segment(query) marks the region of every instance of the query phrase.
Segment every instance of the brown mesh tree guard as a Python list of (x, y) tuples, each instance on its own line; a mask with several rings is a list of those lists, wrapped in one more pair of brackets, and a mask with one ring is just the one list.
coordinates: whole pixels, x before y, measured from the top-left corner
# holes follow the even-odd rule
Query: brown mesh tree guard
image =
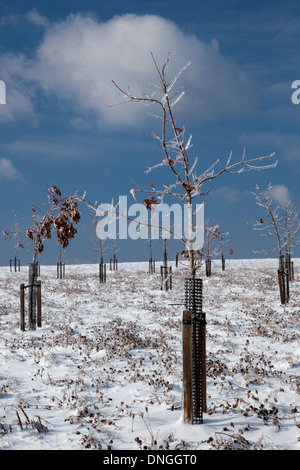
[(206, 271), (206, 275), (207, 277), (211, 277), (211, 260), (210, 258), (205, 261)]
[(151, 257), (149, 260), (149, 272), (150, 274), (154, 274), (155, 272), (155, 259), (154, 261)]
[(291, 260), (291, 256), (290, 254), (286, 254), (285, 259), (285, 269), (288, 275), (289, 279), (289, 281), (293, 281), (294, 280), (294, 276), (293, 261)]
[(24, 290), (28, 288), (28, 330), (36, 330), (36, 326), (41, 327), (41, 282), (37, 280), (39, 273), (39, 263), (37, 262), (35, 263), (29, 263), (29, 272), (28, 285), (26, 286), (23, 284), (20, 285), (20, 326), (21, 330), (25, 331), (25, 301)]
[(161, 290), (166, 290), (164, 291), (172, 290), (172, 267), (170, 266), (162, 266), (160, 267), (161, 271)]
[(117, 257), (114, 255), (113, 259), (110, 259), (110, 271), (113, 270), (113, 271), (117, 271), (118, 269), (118, 264)]
[[(30, 322), (29, 325), (29, 329), (36, 329), (36, 326), (41, 327), (42, 325), (42, 311), (41, 290), (41, 281), (36, 280), (36, 285), (33, 286), (29, 285), (25, 286), (25, 284), (20, 284), (20, 327), (21, 331), (25, 331), (25, 289), (29, 289), (29, 296), (31, 287), (36, 287), (36, 299), (35, 304), (36, 308), (36, 312), (33, 314), (32, 310), (27, 313), (29, 313), (28, 317)], [(28, 306), (29, 304), (29, 308), (31, 304), (29, 301)]]
[(106, 263), (105, 265), (102, 261), (99, 265), (99, 279), (100, 283), (106, 283)]
[(225, 258), (223, 254), (222, 253), (221, 259), (222, 267), (222, 271), (225, 271)]
[(38, 264), (36, 263), (30, 263), (29, 266), (28, 290), (28, 326), (30, 330), (35, 330), (37, 322), (37, 288)]
[(14, 266), (14, 270), (15, 272), (20, 271), (20, 259), (17, 259), (16, 257), (12, 260), (11, 258), (10, 261), (10, 271), (12, 271)]
[(59, 262), (57, 262), (57, 279), (65, 279), (65, 263)]
[(191, 373), (192, 415), (192, 424), (203, 424), (203, 414), (206, 410), (206, 342), (205, 337), (206, 333), (205, 328), (206, 323), (205, 314), (202, 310), (202, 279), (194, 278), (187, 278), (185, 281), (185, 308), (191, 312)]
[(289, 275), (288, 271), (280, 270), (278, 270), (278, 278), (279, 288), (280, 292), (281, 304), (287, 304), (289, 301), (290, 294), (289, 293)]

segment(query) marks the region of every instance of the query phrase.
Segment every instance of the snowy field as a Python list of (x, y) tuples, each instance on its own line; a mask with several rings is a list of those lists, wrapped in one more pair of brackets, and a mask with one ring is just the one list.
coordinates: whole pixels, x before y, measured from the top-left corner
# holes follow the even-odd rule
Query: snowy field
[(202, 271), (204, 287), (204, 309), (207, 321), (207, 412), (202, 425), (185, 425), (182, 419), (182, 385), (181, 318), (183, 291), (184, 270), (174, 267), (173, 290), (165, 293), (159, 288), (159, 274), (149, 275), (147, 263), (120, 264), (117, 272), (107, 271), (107, 284), (98, 284), (98, 265), (66, 266), (66, 280), (56, 280), (56, 266), (41, 266), (42, 296), (42, 329), (21, 332), (19, 328), (19, 284), (28, 282), (28, 269), (24, 266), (19, 273), (10, 272), (8, 267), (0, 267), (0, 450), (73, 450), (90, 449), (135, 450), (145, 449), (191, 450), (224, 449), (300, 450), (300, 382), (299, 377), (300, 259), (295, 260), (295, 281), (290, 285), (291, 299), (287, 306), (280, 305), (277, 281), (277, 260), (232, 260), (226, 262), (226, 271), (222, 272), (219, 260), (212, 263), (212, 278), (206, 278)]

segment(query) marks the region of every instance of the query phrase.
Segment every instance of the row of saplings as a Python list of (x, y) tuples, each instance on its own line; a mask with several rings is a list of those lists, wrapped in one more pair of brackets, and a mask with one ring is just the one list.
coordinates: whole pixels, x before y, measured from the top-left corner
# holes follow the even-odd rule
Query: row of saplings
[[(61, 247), (66, 248), (77, 232), (74, 226), (81, 219), (78, 207), (79, 198), (74, 195), (63, 197), (60, 191), (55, 185), (49, 189), (48, 196), (50, 206), (47, 212), (37, 221), (34, 215), (32, 228), (27, 230), (27, 237), (34, 241), (34, 254), (33, 261), (29, 266), (29, 272), (28, 285), (21, 284), (20, 294), (21, 304), (21, 319), (20, 324), (21, 330), (25, 331), (25, 289), (28, 293), (28, 330), (34, 330), (41, 326), (41, 283), (38, 279), (40, 272), (40, 266), (37, 260), (38, 255), (44, 250), (44, 241), (51, 237), (52, 230), (56, 229), (58, 241)], [(191, 278), (185, 281), (185, 309), (183, 317), (183, 331), (185, 352), (183, 365), (184, 413), (185, 422), (199, 423), (203, 422), (203, 413), (206, 407), (206, 380), (205, 359), (206, 325), (205, 314), (202, 310), (202, 280)], [(293, 263), (290, 256), (280, 257), (278, 275), (281, 303), (286, 304), (289, 299), (289, 282), (294, 279)], [(161, 271), (162, 289), (168, 290), (172, 288), (172, 270), (168, 267), (166, 246), (164, 241), (163, 265)], [(99, 282), (106, 282), (106, 268), (102, 258), (99, 267)], [(57, 264), (57, 277), (61, 279), (65, 277), (65, 265), (60, 260)], [(205, 267), (207, 277), (211, 276), (211, 260), (207, 258)], [(117, 270), (117, 261), (116, 256), (110, 264), (111, 269)], [(182, 252), (187, 262), (192, 254)], [(152, 260), (149, 260), (149, 272), (153, 272)], [(222, 255), (222, 270), (225, 270), (225, 259)], [(21, 264), (14, 261), (15, 268)], [(35, 216), (36, 210), (33, 206), (32, 210)], [(176, 256), (176, 266), (178, 266), (178, 256)], [(191, 349), (187, 354), (186, 348)], [(199, 286), (196, 281), (201, 281)]]
[[(41, 268), (39, 261), (29, 264), (28, 277), (28, 285), (20, 284), (20, 329), (25, 332), (25, 292), (27, 289), (28, 295), (28, 329), (33, 330), (42, 326), (41, 299), (41, 281), (37, 278), (40, 276)], [(161, 289), (167, 291), (172, 289), (172, 266), (168, 266), (167, 253), (164, 249), (163, 259), (163, 263), (160, 267)], [(99, 266), (99, 283), (106, 283), (106, 265), (102, 257)], [(57, 264), (57, 279), (65, 279), (66, 274), (65, 265), (61, 260)], [(110, 271), (118, 271), (118, 262), (115, 254), (114, 257), (109, 260)], [(205, 268), (206, 276), (211, 277), (211, 259), (206, 261)], [(155, 260), (149, 259), (149, 274), (155, 274)], [(20, 259), (15, 260), (14, 264), (15, 268), (15, 272), (20, 271)], [(223, 254), (222, 257), (222, 270), (225, 271), (225, 259)], [(178, 267), (179, 255), (177, 252), (176, 257), (175, 266)], [(12, 263), (10, 263), (10, 269), (12, 272)]]
[[(29, 268), (28, 285), (20, 284), (20, 330), (25, 331), (25, 289), (28, 293), (28, 326), (29, 330), (35, 330), (36, 326), (41, 327), (41, 281), (37, 280), (40, 275), (40, 265), (35, 256), (33, 263), (29, 263)], [(290, 292), (289, 286), (290, 282), (294, 280), (294, 264), (289, 253), (284, 256), (279, 257), (278, 280), (281, 304), (285, 304), (289, 302)], [(161, 284), (161, 289), (167, 291), (172, 289), (172, 266), (168, 266), (166, 240), (164, 240), (163, 260), (163, 264), (160, 268)], [(34, 239), (34, 235), (40, 234), (35, 241), (35, 253), (40, 253), (43, 249), (43, 244), (41, 247), (41, 235), (48, 234), (43, 228), (45, 221), (37, 224), (26, 233), (29, 238)], [(60, 209), (59, 213), (69, 207), (69, 216), (72, 216), (70, 223), (78, 222), (80, 217), (74, 208), (74, 201), (70, 202), (72, 197), (70, 196)], [(61, 246), (60, 244), (59, 259), (57, 263), (57, 279), (65, 279), (65, 264), (61, 259)], [(101, 255), (101, 260), (99, 266), (99, 279), (100, 283), (106, 283), (106, 266)], [(15, 257), (13, 260), (10, 260), (10, 271), (20, 271), (20, 260)], [(207, 277), (211, 277), (211, 258), (208, 257), (205, 261), (205, 272)], [(66, 247), (70, 239), (74, 237), (76, 229), (67, 233), (63, 239), (63, 246)], [(110, 270), (116, 271), (118, 268), (118, 264), (115, 252), (110, 261)], [(150, 275), (155, 273), (155, 260), (152, 259), (152, 254), (150, 251), (149, 270)], [(67, 227), (65, 215), (63, 226), (59, 225), (58, 221), (54, 219), (54, 226), (60, 232)], [(61, 202), (61, 193), (57, 187), (52, 187), (51, 191), (60, 195), (60, 204)], [(225, 271), (225, 258), (222, 252), (221, 260), (222, 264), (222, 270)], [(178, 268), (180, 253), (176, 253), (175, 266)], [(75, 208), (78, 208), (76, 201)], [(57, 203), (52, 206), (56, 207)]]

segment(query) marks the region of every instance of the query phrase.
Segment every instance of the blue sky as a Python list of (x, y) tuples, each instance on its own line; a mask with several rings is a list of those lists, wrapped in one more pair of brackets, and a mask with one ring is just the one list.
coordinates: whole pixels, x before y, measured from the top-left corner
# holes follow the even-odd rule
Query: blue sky
[[(160, 150), (151, 136), (151, 132), (158, 132), (158, 121), (150, 117), (143, 106), (108, 106), (119, 102), (119, 95), (110, 80), (138, 90), (140, 78), (154, 82), (155, 74), (150, 55), (152, 50), (161, 66), (169, 50), (172, 54), (170, 68), (174, 73), (190, 59), (192, 64), (180, 79), (186, 93), (175, 112), (178, 123), (193, 135), (192, 157), (199, 156), (199, 174), (218, 158), (224, 163), (232, 150), (234, 160), (240, 160), (244, 147), (249, 158), (275, 152), (279, 163), (275, 169), (236, 176), (230, 175), (221, 176), (205, 201), (205, 217), (219, 226), (222, 232), (229, 232), (229, 244), (236, 258), (253, 258), (253, 250), (273, 244), (262, 239), (249, 223), (262, 215), (251, 194), (256, 184), (265, 189), (270, 181), (277, 190), (278, 200), (288, 198), (297, 210), (300, 203), (299, 179), (300, 173), (300, 106), (291, 103), (292, 81), (300, 79), (300, 11), (298, 2), (180, 1), (41, 1), (2, 1), (0, 8), (0, 79), (6, 83), (6, 105), (0, 105), (0, 169), (1, 195), (0, 228), (8, 231), (14, 223), (14, 211), (30, 217), (32, 204), (42, 208), (46, 200), (46, 188), (55, 183), (65, 193), (86, 191), (88, 201), (109, 202), (129, 193), (133, 179), (146, 189), (153, 183), (172, 183), (170, 176), (158, 170), (147, 175), (145, 169), (161, 160)], [(84, 207), (77, 235), (64, 253), (65, 262), (99, 262), (94, 246), (96, 238), (91, 215)], [(149, 259), (147, 244), (142, 241), (120, 241), (118, 257), (121, 261)], [(50, 240), (40, 258), (41, 263), (55, 263), (59, 254), (55, 240)], [(13, 255), (13, 243), (0, 239), (0, 264), (5, 266)], [(31, 242), (21, 235), (24, 250), (17, 252), (23, 264), (30, 262), (32, 255)], [(154, 242), (155, 258), (161, 257), (162, 244), (161, 240)], [(170, 241), (168, 245), (171, 257), (182, 247)], [(26, 219), (18, 217), (20, 231), (29, 226)], [(107, 242), (106, 259), (111, 256), (112, 242)]]

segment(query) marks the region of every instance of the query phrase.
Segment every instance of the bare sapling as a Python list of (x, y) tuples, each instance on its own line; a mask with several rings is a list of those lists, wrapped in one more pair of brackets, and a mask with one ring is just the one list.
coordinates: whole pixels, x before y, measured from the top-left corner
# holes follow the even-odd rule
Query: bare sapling
[(207, 169), (198, 169), (200, 161), (197, 157), (190, 161), (191, 135), (186, 139), (186, 133), (183, 125), (179, 125), (174, 114), (174, 107), (183, 97), (185, 92), (181, 89), (174, 92), (173, 88), (182, 73), (191, 65), (189, 61), (172, 79), (168, 79), (168, 71), (171, 55), (169, 54), (161, 70), (151, 52), (151, 54), (158, 81), (154, 84), (150, 83), (144, 84), (151, 88), (152, 94), (142, 91), (134, 95), (129, 88), (125, 90), (112, 80), (114, 85), (118, 90), (124, 102), (133, 103), (140, 103), (158, 108), (159, 114), (153, 116), (159, 119), (161, 126), (160, 134), (152, 134), (154, 139), (159, 142), (162, 153), (162, 160), (147, 169), (147, 174), (158, 168), (165, 167), (170, 169), (170, 174), (173, 178), (173, 182), (165, 184), (159, 190), (153, 183), (150, 189), (143, 189), (136, 183), (136, 190), (149, 196), (143, 200), (147, 208), (152, 209), (157, 204), (163, 202), (165, 197), (176, 198), (179, 202), (187, 207), (188, 219), (188, 235), (182, 237), (181, 241), (185, 244), (185, 248), (188, 253), (189, 274), (191, 278), (195, 278), (196, 272), (200, 265), (197, 250), (202, 247), (194, 246), (195, 230), (204, 228), (195, 225), (195, 212), (192, 205), (194, 199), (207, 195), (211, 188), (204, 190), (207, 185), (223, 174), (242, 174), (249, 171), (274, 168), (278, 162), (263, 165), (264, 161), (273, 158), (274, 152), (268, 155), (246, 159), (245, 150), (239, 162), (231, 163), (232, 154), (231, 152), (225, 164), (217, 170), (218, 160), (214, 161)]
[(255, 198), (257, 205), (263, 208), (265, 212), (265, 216), (260, 218), (252, 224), (254, 229), (262, 232), (262, 235), (268, 238), (272, 237), (275, 238), (274, 246), (267, 249), (263, 249), (258, 251), (254, 251), (254, 253), (277, 253), (279, 260), (278, 279), (281, 301), (282, 304), (286, 304), (289, 300), (289, 279), (285, 268), (284, 257), (284, 253), (287, 243), (287, 236), (283, 230), (286, 222), (283, 215), (279, 213), (280, 205), (275, 206), (271, 196), (272, 185), (270, 183), (266, 190), (261, 190), (256, 184), (256, 192), (251, 192)]
[(190, 155), (192, 136), (186, 137), (185, 127), (179, 123), (174, 114), (174, 106), (184, 97), (184, 91), (180, 89), (174, 92), (174, 86), (183, 72), (190, 66), (190, 61), (185, 65), (169, 80), (168, 71), (171, 57), (170, 52), (161, 70), (151, 52), (152, 58), (157, 77), (156, 83), (149, 83), (145, 84), (151, 92), (144, 91), (134, 94), (129, 88), (125, 90), (114, 81), (114, 85), (120, 93), (124, 103), (140, 103), (157, 108), (158, 114), (152, 115), (160, 121), (160, 134), (152, 133), (153, 137), (159, 144), (161, 151), (161, 160), (147, 168), (147, 174), (158, 168), (167, 168), (172, 179), (158, 188), (152, 183), (150, 189), (144, 189), (135, 183), (136, 187), (130, 190), (134, 197), (136, 189), (141, 193), (147, 195), (144, 202), (148, 210), (155, 211), (156, 205), (163, 203), (166, 198), (174, 198), (185, 208), (184, 213), (188, 215), (188, 224), (187, 234), (183, 230), (181, 240), (184, 244), (190, 279), (186, 279), (186, 294), (191, 314), (192, 354), (194, 367), (192, 383), (193, 387), (193, 424), (202, 422), (202, 412), (201, 405), (205, 411), (206, 405), (205, 339), (205, 314), (202, 310), (202, 287), (200, 292), (197, 284), (196, 273), (201, 265), (202, 257), (202, 245), (200, 240), (193, 241), (197, 232), (203, 233), (204, 227), (197, 226), (197, 209), (193, 209), (193, 200), (206, 196), (210, 191), (212, 182), (223, 174), (242, 174), (249, 171), (273, 168), (278, 163), (264, 164), (265, 160), (272, 158), (274, 154), (246, 159), (245, 150), (240, 160), (233, 164), (231, 160), (232, 156), (231, 151), (225, 164), (218, 168), (219, 159), (215, 161), (207, 169), (203, 168), (203, 162), (197, 157), (192, 159)]
[(161, 289), (167, 291), (172, 289), (172, 267), (168, 265), (168, 258), (167, 249), (166, 238), (163, 238), (163, 264), (161, 267)]
[(117, 253), (119, 250), (117, 248), (116, 243), (116, 239), (114, 239), (113, 250), (113, 259), (110, 259), (110, 268), (111, 270), (116, 271), (118, 269), (117, 264)]
[(294, 280), (294, 269), (293, 262), (291, 256), (293, 252), (293, 247), (300, 245), (300, 240), (298, 234), (300, 227), (300, 223), (298, 217), (298, 213), (292, 206), (290, 201), (284, 209), (284, 229), (285, 251), (285, 267), (288, 273), (289, 278), (290, 282)]
[(2, 232), (5, 240), (11, 240), (11, 238), (13, 238), (14, 244), (14, 259), (10, 261), (10, 271), (12, 271), (12, 267), (14, 266), (14, 271), (20, 271), (20, 259), (17, 258), (17, 250), (20, 248), (24, 248), (23, 244), (20, 241), (20, 236), (25, 233), (23, 232), (25, 231), (20, 230), (18, 226), (17, 215), (15, 211), (14, 214), (14, 224), (11, 230), (9, 231), (4, 231)]
[[(108, 246), (104, 246), (106, 241), (99, 236), (97, 236), (97, 240), (95, 242), (94, 238), (90, 237), (91, 242), (94, 250), (95, 250), (99, 257), (99, 264), (103, 264), (104, 262), (104, 252), (107, 251)], [(96, 232), (97, 222), (97, 221), (94, 217), (93, 220), (93, 226)]]
[(224, 254), (225, 248), (228, 253), (228, 255), (233, 255), (233, 250), (228, 244), (228, 237), (227, 239), (228, 231), (227, 233), (222, 234), (218, 237), (219, 251), (220, 255), (221, 253), (221, 257), (222, 271), (225, 271), (225, 265), (226, 259)]
[(147, 246), (149, 250), (148, 271), (150, 275), (155, 273), (155, 261), (153, 257), (153, 241), (151, 231), (150, 229), (148, 239), (143, 240)]
[[(106, 283), (106, 265), (104, 262), (104, 253), (107, 252), (108, 248), (110, 248), (106, 245), (105, 247), (106, 238), (102, 238), (100, 234), (98, 234), (96, 242), (94, 238), (95, 237), (90, 237), (91, 242), (95, 251), (98, 253), (99, 259), (99, 279), (100, 283)], [(96, 233), (97, 225), (97, 221), (93, 213), (92, 223)], [(97, 207), (95, 203), (95, 210), (97, 210)]]
[[(204, 227), (204, 231), (205, 235), (204, 244), (202, 250), (203, 255), (205, 259), (206, 276), (209, 277), (211, 276), (211, 262), (212, 258), (222, 251), (221, 249), (221, 245), (223, 241), (226, 234), (221, 234), (219, 230), (219, 226), (214, 224), (208, 224), (208, 222), (205, 222)], [(223, 251), (222, 253), (222, 262), (223, 260)]]

